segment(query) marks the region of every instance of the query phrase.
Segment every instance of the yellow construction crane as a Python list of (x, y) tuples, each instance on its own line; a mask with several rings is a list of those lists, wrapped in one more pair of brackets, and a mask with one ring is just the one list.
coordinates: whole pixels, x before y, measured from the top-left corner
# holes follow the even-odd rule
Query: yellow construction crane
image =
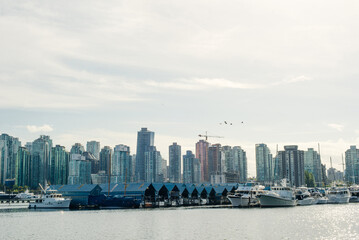
[(225, 138), (221, 136), (209, 136), (207, 133), (207, 130), (206, 133), (206, 134), (201, 134), (197, 135), (200, 137), (204, 137), (207, 142), (208, 138), (208, 137), (215, 138)]

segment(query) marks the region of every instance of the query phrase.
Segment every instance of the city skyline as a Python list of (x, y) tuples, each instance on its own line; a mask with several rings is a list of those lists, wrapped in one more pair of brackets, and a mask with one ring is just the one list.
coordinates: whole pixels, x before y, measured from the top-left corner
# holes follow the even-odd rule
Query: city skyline
[[(109, 146), (113, 151), (116, 146), (121, 145), (128, 145), (131, 150), (130, 155), (136, 155), (137, 146), (136, 143), (133, 147), (128, 144), (124, 143), (120, 143), (112, 145), (102, 144), (102, 142), (94, 139), (84, 141), (84, 144), (81, 142), (74, 142), (69, 146), (59, 143), (55, 142), (51, 135), (41, 135), (37, 137), (31, 141), (25, 141), (20, 137), (16, 136), (6, 133), (0, 133), (1, 134), (7, 134), (12, 137), (17, 138), (20, 143), (21, 141), (21, 146), (26, 147), (27, 143), (31, 143), (36, 141), (38, 139), (45, 138), (49, 136), (52, 141), (53, 147), (58, 146), (65, 147), (65, 150), (70, 153), (74, 151), (73, 153), (84, 152), (86, 144), (85, 143), (94, 142), (99, 143), (101, 151), (105, 147)], [(248, 177), (257, 177), (256, 170), (257, 172), (256, 163), (256, 146), (263, 143), (256, 143), (253, 147), (253, 152), (250, 152), (247, 148), (240, 146), (246, 153), (247, 163)], [(303, 151), (312, 150), (318, 151), (318, 143), (316, 148), (314, 147), (303, 148), (297, 144), (290, 144), (276, 145), (274, 149), (264, 143), (268, 147), (274, 158), (276, 154), (277, 147), (279, 152), (286, 146), (294, 145), (298, 146), (298, 149)], [(161, 157), (169, 163), (169, 147), (173, 145), (171, 142), (164, 151), (159, 149), (157, 144), (155, 144), (157, 150), (161, 153)], [(342, 157), (336, 163), (332, 164), (334, 168), (343, 172)], [(184, 154), (187, 150), (196, 153), (195, 142), (193, 149), (181, 147)], [(141, 131), (136, 131), (140, 133), (143, 129), (150, 132), (156, 134), (156, 143), (158, 135), (155, 131), (151, 131), (153, 129), (141, 128)], [(326, 165), (328, 170), (330, 167), (330, 160), (326, 163), (323, 159), (323, 157), (321, 154), (321, 162)], [(223, 147), (228, 146), (232, 147), (237, 145), (231, 144), (221, 144)], [(208, 140), (208, 143), (212, 146), (218, 144), (219, 142), (213, 143)], [(352, 146), (356, 144), (354, 144), (347, 146), (343, 154)], [(136, 165), (136, 159), (132, 159), (132, 164)], [(183, 160), (183, 159), (181, 154), (181, 165)], [(248, 159), (255, 161), (251, 163)], [(322, 145), (320, 145), (320, 149), (323, 149)], [(248, 154), (249, 156), (254, 155), (250, 158), (248, 158)], [(183, 166), (181, 171), (183, 173)], [(333, 163), (333, 157), (332, 160)]]

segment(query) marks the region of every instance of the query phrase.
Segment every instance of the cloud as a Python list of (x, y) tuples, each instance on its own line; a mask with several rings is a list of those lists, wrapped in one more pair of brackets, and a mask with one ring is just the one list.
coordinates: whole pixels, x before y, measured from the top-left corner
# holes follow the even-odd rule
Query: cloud
[(282, 85), (296, 83), (300, 82), (311, 81), (312, 79), (312, 78), (302, 75), (303, 76), (299, 76), (285, 79), (284, 80), (273, 83), (272, 85)]
[(327, 126), (332, 127), (330, 128), (336, 129), (336, 130), (341, 132), (343, 130), (344, 126), (339, 124), (331, 123), (332, 124), (327, 124)]
[(26, 127), (28, 131), (32, 133), (43, 132), (52, 132), (53, 130), (53, 129), (50, 125), (46, 124), (45, 124), (41, 126), (31, 125), (27, 125)]
[(146, 81), (145, 84), (151, 87), (162, 88), (172, 89), (185, 90), (201, 90), (216, 89), (220, 88), (225, 89), (251, 89), (262, 88), (264, 85), (243, 83), (220, 78), (194, 78), (190, 79), (182, 79), (174, 81), (165, 82), (157, 81)]

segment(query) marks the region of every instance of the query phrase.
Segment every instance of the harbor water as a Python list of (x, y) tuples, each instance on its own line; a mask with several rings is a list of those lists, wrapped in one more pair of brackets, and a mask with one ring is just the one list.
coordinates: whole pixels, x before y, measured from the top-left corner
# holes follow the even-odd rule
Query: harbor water
[(0, 239), (85, 239), (209, 239), (359, 239), (359, 204), (350, 203), (341, 205), (319, 205), (285, 208), (259, 208), (243, 209), (223, 207), (192, 207), (118, 210), (79, 210), (75, 211), (51, 210), (0, 210)]

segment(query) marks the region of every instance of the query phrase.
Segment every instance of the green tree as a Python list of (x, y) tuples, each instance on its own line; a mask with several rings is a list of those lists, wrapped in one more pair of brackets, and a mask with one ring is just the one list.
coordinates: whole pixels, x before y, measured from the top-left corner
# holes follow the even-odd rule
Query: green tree
[(314, 175), (311, 173), (307, 171), (305, 171), (305, 183), (307, 187), (315, 187), (315, 182)]

